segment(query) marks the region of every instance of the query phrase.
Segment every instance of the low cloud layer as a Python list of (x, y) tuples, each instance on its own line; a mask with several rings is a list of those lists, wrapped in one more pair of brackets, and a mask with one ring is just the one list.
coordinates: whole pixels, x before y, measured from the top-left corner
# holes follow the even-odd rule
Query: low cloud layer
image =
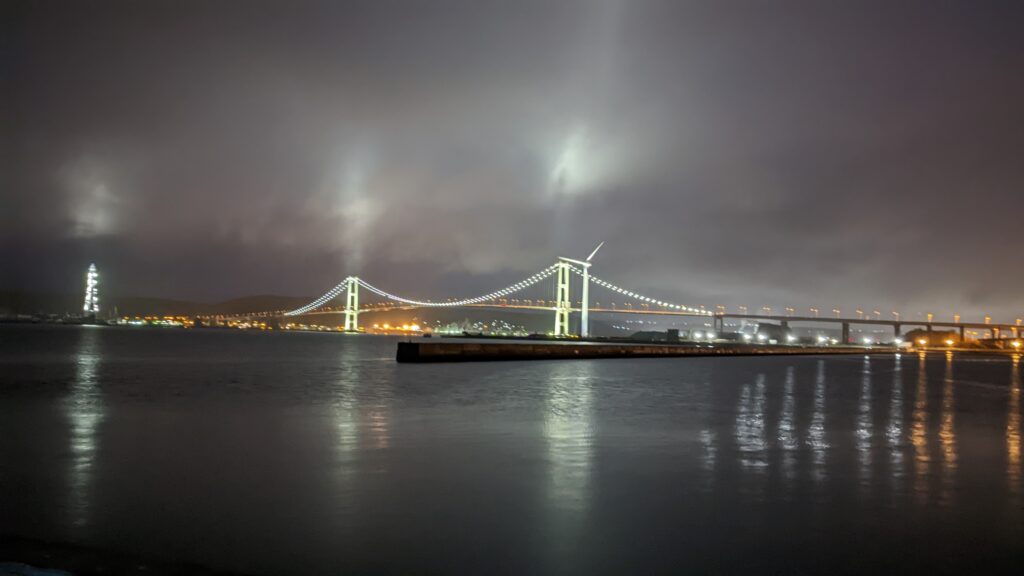
[(213, 300), (254, 293), (317, 295), (350, 273), (423, 297), (470, 295), (506, 284), (549, 264), (556, 255), (584, 256), (597, 241), (607, 241), (594, 270), (604, 278), (675, 301), (716, 305), (835, 307), (1019, 317), (1024, 314), (1024, 250), (1019, 248), (1024, 192), (1024, 41), (1020, 3), (627, 2), (364, 2), (17, 2), (5, 4), (0, 48), (2, 248), (5, 272), (0, 289), (73, 290), (89, 262), (96, 261), (116, 293)]

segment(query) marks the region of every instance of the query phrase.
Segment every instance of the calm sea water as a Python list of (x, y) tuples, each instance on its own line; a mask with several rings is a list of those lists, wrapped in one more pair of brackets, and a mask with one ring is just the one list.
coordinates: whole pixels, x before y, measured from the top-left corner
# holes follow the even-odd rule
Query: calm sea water
[(1017, 360), (971, 356), (709, 358), (427, 365), (397, 365), (394, 338), (324, 334), (5, 326), (0, 327), (0, 535), (73, 543), (92, 549), (252, 574), (429, 573), (513, 574), (1015, 572), (1024, 567), (1024, 485), (1021, 452), (1021, 371)]

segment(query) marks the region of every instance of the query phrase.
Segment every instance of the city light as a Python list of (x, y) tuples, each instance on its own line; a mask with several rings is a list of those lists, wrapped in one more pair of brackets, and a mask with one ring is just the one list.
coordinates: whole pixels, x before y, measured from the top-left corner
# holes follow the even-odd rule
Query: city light
[(927, 340), (923, 338), (919, 339), (918, 338), (917, 342), (920, 346), (924, 346), (927, 344)]
[(787, 342), (792, 343), (796, 341), (797, 339), (797, 337), (791, 334), (786, 337)]
[(867, 345), (871, 345), (873, 341), (871, 337), (863, 337), (862, 340), (863, 344)]
[(947, 346), (952, 346), (954, 343), (954, 341), (950, 339), (948, 339), (944, 341)]

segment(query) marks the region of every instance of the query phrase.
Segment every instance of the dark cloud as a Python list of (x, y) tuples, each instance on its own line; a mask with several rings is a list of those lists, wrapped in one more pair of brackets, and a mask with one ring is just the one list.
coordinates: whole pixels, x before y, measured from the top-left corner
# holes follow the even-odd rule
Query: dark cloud
[(76, 282), (88, 261), (97, 261), (118, 293), (213, 299), (252, 293), (315, 294), (353, 272), (424, 297), (489, 289), (546, 266), (556, 254), (583, 255), (597, 240), (609, 241), (594, 272), (665, 298), (714, 305), (898, 308), (907, 312), (1024, 315), (1020, 230), (1024, 184), (1024, 38), (1020, 3), (618, 2), (221, 2), (7, 2), (3, 7), (1, 151), (3, 288), (61, 290)]

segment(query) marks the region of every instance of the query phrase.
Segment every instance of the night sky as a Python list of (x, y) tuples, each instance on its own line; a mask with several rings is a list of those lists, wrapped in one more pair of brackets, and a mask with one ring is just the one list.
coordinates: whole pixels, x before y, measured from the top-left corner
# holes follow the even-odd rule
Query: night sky
[(506, 285), (551, 264), (557, 255), (583, 258), (598, 241), (607, 241), (594, 266), (595, 274), (630, 288), (683, 304), (818, 307), (898, 309), (909, 318), (926, 311), (1010, 320), (1024, 314), (1024, 2), (500, 2), (238, 2), (3, 2), (0, 14), (0, 289), (77, 293), (87, 264), (97, 262), (108, 293), (211, 301), (252, 294), (317, 296), (351, 273), (394, 292), (417, 297), (470, 296)]

